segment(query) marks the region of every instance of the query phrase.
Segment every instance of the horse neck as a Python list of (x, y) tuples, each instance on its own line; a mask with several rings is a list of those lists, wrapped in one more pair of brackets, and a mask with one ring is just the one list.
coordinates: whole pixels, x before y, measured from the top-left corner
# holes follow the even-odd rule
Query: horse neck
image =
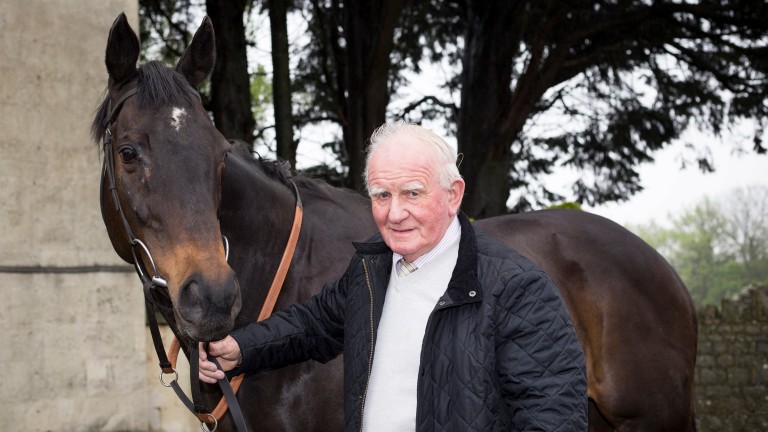
[(228, 156), (222, 176), (222, 191), (220, 211), (220, 223), (222, 234), (228, 237), (230, 245), (230, 265), (237, 274), (243, 298), (243, 307), (238, 320), (238, 325), (255, 320), (276, 272), (290, 233), (294, 217), (296, 199), (292, 190), (284, 183), (271, 177), (256, 162), (234, 152)]

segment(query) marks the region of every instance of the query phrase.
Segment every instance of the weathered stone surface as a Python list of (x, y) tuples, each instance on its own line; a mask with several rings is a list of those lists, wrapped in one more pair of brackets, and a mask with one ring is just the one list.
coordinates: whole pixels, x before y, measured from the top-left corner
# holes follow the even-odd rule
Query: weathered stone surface
[(754, 432), (768, 430), (768, 347), (768, 316), (766, 304), (763, 300), (767, 290), (754, 287), (745, 293), (746, 298), (724, 301), (720, 309), (710, 306), (700, 311), (699, 347), (696, 377), (696, 413), (699, 431), (747, 431)]
[[(3, 275), (1, 290), (12, 307), (16, 321), (4, 321), (0, 343), (4, 347), (0, 359), (11, 368), (0, 389), (0, 402), (5, 408), (3, 418), (25, 431), (62, 430), (148, 430), (148, 421), (146, 416), (148, 395), (145, 352), (146, 329), (143, 320), (143, 300), (140, 290), (121, 289), (135, 284), (132, 274), (90, 274), (68, 275)], [(99, 308), (107, 291), (115, 309)]]
[(0, 418), (5, 429), (17, 431), (153, 431), (198, 430), (198, 426), (169, 396), (155, 396), (164, 389), (157, 381), (157, 371), (148, 367), (148, 340), (141, 287), (133, 273), (8, 273), (8, 267), (43, 267), (48, 269), (123, 264), (113, 251), (100, 216), (98, 196), (101, 165), (99, 148), (89, 137), (90, 124), (108, 78), (103, 61), (109, 27), (120, 12), (125, 12), (135, 29), (139, 20), (137, 0), (4, 0), (0, 2), (0, 203), (0, 277), (0, 358), (5, 372), (0, 390)]
[(0, 160), (0, 210), (1, 230), (0, 265), (75, 265), (120, 263), (105, 235), (99, 212), (98, 189), (100, 170), (99, 150), (89, 137), (90, 124), (107, 78), (104, 62), (106, 39), (111, 23), (121, 11), (125, 11), (135, 26), (138, 8), (136, 0), (83, 0), (60, 2), (37, 0), (7, 0), (0, 3), (0, 77), (0, 146), (3, 156)]

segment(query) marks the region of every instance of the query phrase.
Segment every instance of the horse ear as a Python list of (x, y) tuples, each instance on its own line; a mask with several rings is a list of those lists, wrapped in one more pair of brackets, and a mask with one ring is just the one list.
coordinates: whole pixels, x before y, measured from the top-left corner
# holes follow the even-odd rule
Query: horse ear
[(206, 16), (194, 36), (191, 42), (177, 64), (176, 69), (179, 72), (186, 78), (193, 87), (197, 88), (208, 76), (211, 72), (215, 64), (216, 57), (215, 38), (213, 26), (210, 18)]
[(132, 77), (135, 73), (140, 49), (139, 41), (137, 36), (130, 26), (124, 13), (121, 13), (115, 20), (110, 30), (106, 51), (105, 62), (110, 77), (114, 84), (120, 84)]

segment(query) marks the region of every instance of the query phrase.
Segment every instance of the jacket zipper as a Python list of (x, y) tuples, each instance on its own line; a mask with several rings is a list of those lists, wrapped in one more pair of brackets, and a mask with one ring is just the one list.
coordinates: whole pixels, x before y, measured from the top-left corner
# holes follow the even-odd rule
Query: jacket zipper
[(367, 379), (361, 403), (360, 416), (360, 431), (363, 432), (365, 403), (372, 370), (372, 360), (374, 348), (374, 306), (373, 304), (374, 300), (373, 291), (365, 259), (361, 259), (362, 264), (370, 297), (370, 326), (371, 344), (369, 353), (368, 364)]

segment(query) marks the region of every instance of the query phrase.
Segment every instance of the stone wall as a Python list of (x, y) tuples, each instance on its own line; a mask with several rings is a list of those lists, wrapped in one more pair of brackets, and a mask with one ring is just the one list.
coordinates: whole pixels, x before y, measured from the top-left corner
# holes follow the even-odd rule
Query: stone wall
[(696, 406), (699, 431), (708, 432), (762, 432), (768, 430), (768, 300), (768, 291), (764, 288), (750, 288), (737, 300), (724, 300), (720, 307), (710, 306), (699, 311), (699, 333), (696, 378)]
[(138, 22), (138, 1), (132, 0), (1, 0), (0, 5), (0, 197), (0, 362), (4, 370), (0, 394), (0, 422), (5, 429), (19, 431), (99, 431), (198, 430), (195, 420), (158, 381), (157, 362), (148, 342), (141, 288), (130, 267), (121, 262), (112, 249), (100, 217), (98, 191), (101, 164), (99, 149), (89, 138), (90, 123), (107, 81), (104, 54), (109, 27), (117, 15), (124, 10), (135, 29)]

